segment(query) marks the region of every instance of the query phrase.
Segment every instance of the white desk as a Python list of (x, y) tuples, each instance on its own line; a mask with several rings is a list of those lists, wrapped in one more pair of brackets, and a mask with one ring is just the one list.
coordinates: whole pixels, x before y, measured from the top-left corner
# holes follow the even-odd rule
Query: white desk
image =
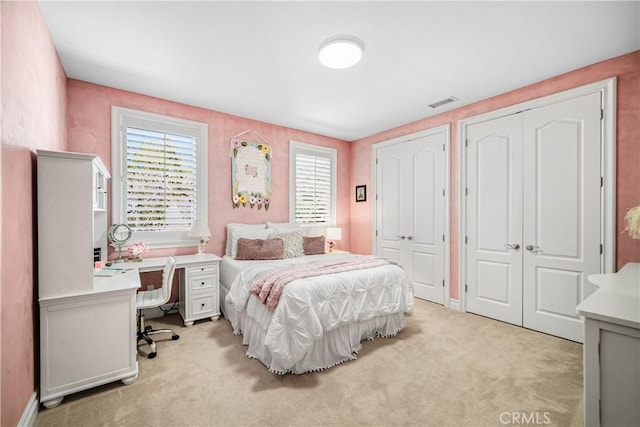
[(640, 263), (628, 263), (618, 273), (590, 275), (587, 279), (599, 289), (577, 306), (578, 312), (585, 317), (584, 368), (585, 425), (589, 427), (593, 426), (640, 425), (640, 336)]
[[(176, 272), (179, 278), (180, 296), (178, 308), (186, 327), (191, 326), (195, 320), (210, 318), (215, 321), (220, 318), (219, 289), (219, 265), (221, 258), (212, 254), (176, 255)], [(162, 270), (168, 257), (157, 257), (153, 258), (146, 258), (139, 262), (114, 263), (111, 267), (124, 268), (134, 268), (141, 273)]]
[(119, 380), (126, 384), (134, 382), (138, 374), (137, 358), (135, 294), (140, 285), (140, 277), (136, 269), (110, 277), (93, 277), (92, 289), (39, 299), (41, 330), (40, 338), (41, 368), (40, 400), (48, 409), (60, 404), (65, 396), (82, 390)]

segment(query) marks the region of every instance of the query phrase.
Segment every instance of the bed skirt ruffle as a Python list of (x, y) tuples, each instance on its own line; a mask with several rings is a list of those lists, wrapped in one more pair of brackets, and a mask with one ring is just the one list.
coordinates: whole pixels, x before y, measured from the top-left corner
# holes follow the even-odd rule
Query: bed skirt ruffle
[(374, 318), (355, 323), (344, 325), (336, 329), (324, 332), (322, 339), (316, 341), (308, 352), (292, 366), (284, 366), (282, 362), (276, 358), (264, 344), (266, 334), (262, 326), (243, 312), (236, 311), (226, 300), (227, 289), (221, 285), (221, 306), (224, 316), (231, 322), (235, 334), (242, 334), (244, 344), (248, 346), (246, 354), (248, 357), (260, 360), (274, 374), (299, 374), (324, 370), (350, 360), (354, 360), (362, 347), (361, 341), (374, 339), (378, 337), (394, 337), (406, 327), (405, 313), (398, 313)]

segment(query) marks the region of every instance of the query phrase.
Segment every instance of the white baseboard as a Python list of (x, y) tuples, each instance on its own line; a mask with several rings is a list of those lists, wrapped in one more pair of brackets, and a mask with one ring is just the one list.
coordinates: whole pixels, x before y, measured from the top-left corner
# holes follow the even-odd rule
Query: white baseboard
[(28, 402), (20, 419), (17, 424), (18, 427), (31, 427), (35, 424), (36, 418), (38, 414), (39, 408), (38, 396), (37, 392), (34, 392)]
[(449, 308), (459, 311), (461, 310), (459, 300), (451, 299), (449, 301)]

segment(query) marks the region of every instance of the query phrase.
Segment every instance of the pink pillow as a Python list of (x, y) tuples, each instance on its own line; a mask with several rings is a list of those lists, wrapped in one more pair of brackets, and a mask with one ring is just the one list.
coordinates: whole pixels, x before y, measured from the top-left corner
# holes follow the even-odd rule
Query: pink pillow
[(325, 237), (321, 236), (313, 237), (303, 236), (304, 255), (325, 254)]
[(284, 255), (284, 244), (283, 240), (278, 238), (262, 240), (263, 239), (255, 239), (239, 238), (237, 244), (237, 253), (235, 259), (242, 260), (266, 260), (283, 259)]

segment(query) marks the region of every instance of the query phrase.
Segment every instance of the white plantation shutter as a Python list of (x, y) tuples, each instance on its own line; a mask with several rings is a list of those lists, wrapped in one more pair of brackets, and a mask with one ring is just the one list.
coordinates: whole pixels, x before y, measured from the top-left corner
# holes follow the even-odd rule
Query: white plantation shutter
[(126, 168), (126, 196), (127, 224), (135, 231), (171, 231), (188, 230), (196, 217), (197, 190), (196, 138), (192, 136), (175, 134), (131, 127), (127, 127)]
[(290, 145), (291, 185), (291, 213), (292, 221), (305, 224), (323, 224), (330, 225), (335, 223), (335, 184), (336, 150), (299, 143), (291, 141)]
[(112, 223), (127, 223), (133, 230), (132, 242), (142, 241), (151, 247), (190, 246), (197, 242), (188, 233), (194, 221), (199, 218), (208, 221), (207, 208), (207, 124), (113, 106), (112, 111)]

